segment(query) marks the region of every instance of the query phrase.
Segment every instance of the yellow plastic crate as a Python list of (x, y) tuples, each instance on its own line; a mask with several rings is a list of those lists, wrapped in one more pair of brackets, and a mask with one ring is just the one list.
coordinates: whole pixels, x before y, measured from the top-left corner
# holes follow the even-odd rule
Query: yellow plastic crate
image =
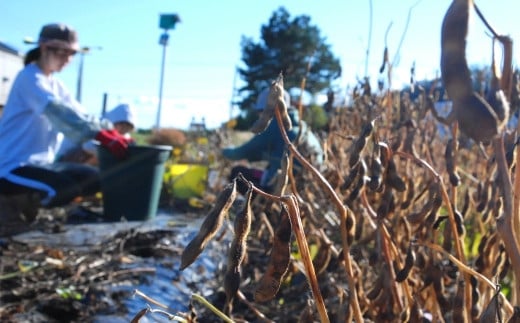
[(208, 165), (202, 164), (197, 164), (179, 163), (166, 166), (164, 177), (164, 183), (172, 193), (174, 198), (183, 199), (188, 199), (194, 197), (202, 197), (207, 186), (209, 169)]

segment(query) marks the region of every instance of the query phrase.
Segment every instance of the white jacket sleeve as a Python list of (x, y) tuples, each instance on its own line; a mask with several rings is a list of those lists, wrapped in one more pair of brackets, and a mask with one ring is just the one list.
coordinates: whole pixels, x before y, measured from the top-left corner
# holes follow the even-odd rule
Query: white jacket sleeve
[(81, 113), (57, 101), (50, 101), (44, 109), (43, 113), (50, 121), (55, 128), (71, 140), (80, 143), (95, 137), (98, 132), (103, 129), (112, 129), (113, 127), (112, 123), (105, 119), (100, 120)]

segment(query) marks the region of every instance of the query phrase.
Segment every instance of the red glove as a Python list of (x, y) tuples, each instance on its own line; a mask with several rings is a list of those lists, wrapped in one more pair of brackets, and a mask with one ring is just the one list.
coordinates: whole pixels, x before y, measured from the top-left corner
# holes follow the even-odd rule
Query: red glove
[(95, 139), (100, 142), (100, 144), (106, 148), (118, 159), (122, 159), (126, 157), (129, 141), (129, 140), (122, 135), (116, 130), (107, 130), (103, 129), (96, 135)]

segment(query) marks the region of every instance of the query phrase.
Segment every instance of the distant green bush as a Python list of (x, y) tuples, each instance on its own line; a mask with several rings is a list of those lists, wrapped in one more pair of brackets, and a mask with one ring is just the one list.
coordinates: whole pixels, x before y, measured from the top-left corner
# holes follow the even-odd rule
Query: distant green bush
[(328, 117), (325, 111), (322, 106), (316, 105), (311, 105), (305, 109), (304, 114), (304, 119), (313, 131), (325, 129), (328, 122)]

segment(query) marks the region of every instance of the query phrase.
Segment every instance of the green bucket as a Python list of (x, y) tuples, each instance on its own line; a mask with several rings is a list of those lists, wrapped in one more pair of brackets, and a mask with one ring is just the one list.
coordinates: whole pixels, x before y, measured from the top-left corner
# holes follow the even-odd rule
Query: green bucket
[(172, 148), (168, 146), (129, 146), (127, 159), (118, 160), (104, 147), (98, 145), (98, 158), (100, 171), (104, 218), (108, 221), (120, 221), (122, 217), (129, 221), (141, 221), (154, 218), (157, 212), (165, 167), (165, 163), (170, 156)]

